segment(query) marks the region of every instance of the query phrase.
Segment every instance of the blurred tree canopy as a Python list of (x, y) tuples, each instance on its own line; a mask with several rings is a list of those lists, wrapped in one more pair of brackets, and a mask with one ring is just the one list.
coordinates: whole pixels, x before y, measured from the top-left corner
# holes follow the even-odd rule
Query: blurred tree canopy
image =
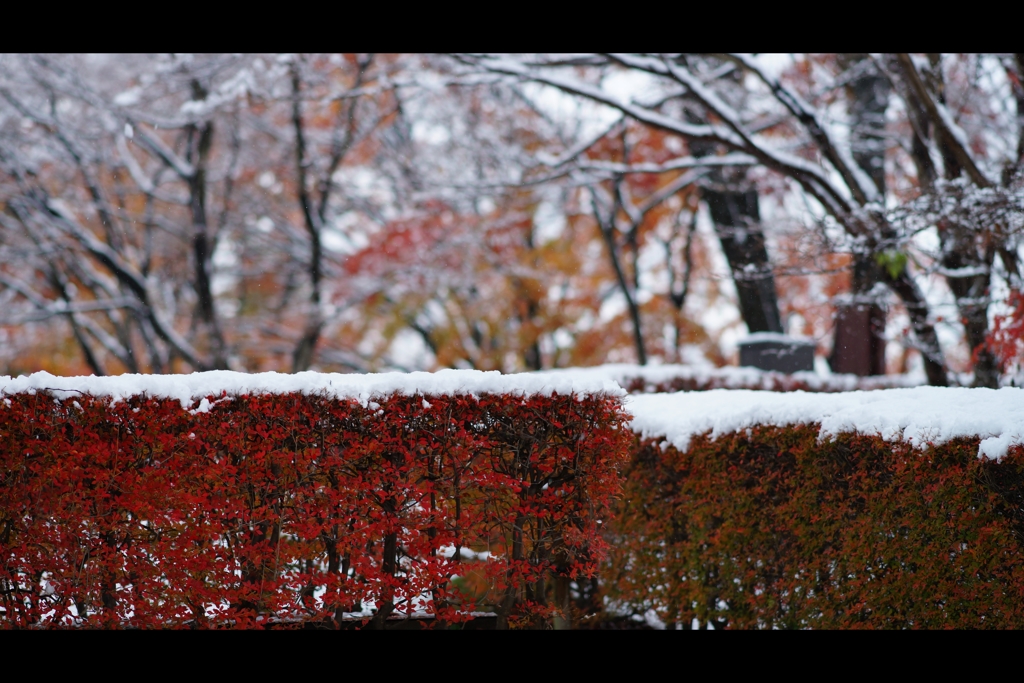
[(837, 311), (868, 304), (882, 316), (875, 350), (889, 346), (891, 372), (917, 361), (933, 385), (962, 380), (993, 387), (1016, 371), (991, 351), (992, 321), (1015, 315), (1024, 209), (1024, 55), (897, 54), (753, 55), (724, 54), (436, 55), (331, 55), (0, 56), (0, 373), (46, 370), (59, 373), (182, 372), (205, 369), (362, 371), (459, 367), (513, 371), (613, 362), (726, 364), (743, 330), (803, 333), (829, 354)]

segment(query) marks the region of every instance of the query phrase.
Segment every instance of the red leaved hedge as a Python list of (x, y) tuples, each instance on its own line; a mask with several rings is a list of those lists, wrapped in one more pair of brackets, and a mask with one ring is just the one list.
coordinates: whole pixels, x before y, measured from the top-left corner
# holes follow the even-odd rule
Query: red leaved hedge
[(872, 436), (841, 434), (835, 441), (818, 443), (819, 424), (783, 428), (763, 427), (710, 439), (698, 436), (685, 453), (657, 439), (638, 442), (630, 464), (621, 507), (611, 532), (612, 554), (602, 577), (613, 600), (640, 613), (653, 607), (668, 625), (746, 628), (1024, 628), (1024, 451), (1017, 446), (999, 461), (978, 458), (978, 439), (961, 439), (919, 450)]
[[(604, 549), (598, 525), (620, 483), (618, 470), (631, 438), (618, 396), (390, 395), (369, 403), (295, 394), (221, 397), (208, 412), (186, 412), (177, 400), (136, 397), (116, 403), (88, 396), (63, 401), (43, 392), (8, 395), (0, 414), (0, 626), (247, 627), (270, 622), (338, 623), (345, 613), (361, 612), (370, 626), (382, 626), (388, 616), (427, 609), (445, 623), (464, 620), (471, 609), (494, 609), (500, 626), (515, 618), (547, 618), (564, 606), (550, 601), (550, 585), (592, 573)], [(464, 573), (461, 549), (492, 552), (491, 560), (475, 565), (501, 593), (493, 604), (476, 604), (453, 587), (453, 577)]]

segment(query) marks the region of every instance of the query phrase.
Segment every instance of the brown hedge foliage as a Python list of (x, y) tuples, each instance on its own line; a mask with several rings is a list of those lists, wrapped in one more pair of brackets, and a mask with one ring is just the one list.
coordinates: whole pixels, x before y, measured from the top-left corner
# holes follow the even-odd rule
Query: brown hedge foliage
[(712, 439), (696, 438), (686, 454), (655, 440), (637, 442), (612, 536), (612, 554), (604, 576), (610, 598), (639, 611), (654, 607), (669, 626), (712, 625), (716, 628), (1024, 628), (1024, 452), (1018, 447), (999, 462), (977, 458), (978, 439), (964, 439), (919, 450), (871, 436), (845, 434), (831, 442), (817, 443), (818, 425), (759, 429)]

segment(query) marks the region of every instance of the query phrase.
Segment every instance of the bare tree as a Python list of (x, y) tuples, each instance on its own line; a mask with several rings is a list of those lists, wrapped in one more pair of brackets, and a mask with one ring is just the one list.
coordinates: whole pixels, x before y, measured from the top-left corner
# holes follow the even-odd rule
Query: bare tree
[[(876, 276), (901, 299), (909, 314), (917, 348), (921, 350), (930, 384), (946, 385), (946, 369), (927, 300), (901, 254), (907, 236), (885, 209), (883, 191), (871, 176), (878, 173), (861, 142), (851, 147), (849, 135), (844, 139), (800, 93), (751, 56), (734, 54), (706, 57), (671, 54), (614, 54), (522, 58), (469, 54), (457, 56), (469, 68), (545, 85), (611, 109), (645, 125), (681, 136), (692, 144), (710, 145), (724, 153), (742, 153), (756, 160), (758, 164), (796, 184), (828, 217), (845, 230), (856, 252), (886, 264)], [(904, 101), (913, 130), (919, 168), (917, 178), (923, 193), (945, 191), (929, 182), (938, 175), (924, 150), (936, 150), (947, 179), (961, 178), (975, 191), (1013, 191), (1016, 176), (1009, 173), (1000, 186), (986, 168), (992, 168), (994, 159), (980, 160), (943, 98), (942, 56), (927, 58), (905, 54), (871, 57), (875, 89), (883, 77)], [(947, 256), (946, 277), (966, 320), (967, 344), (980, 351), (974, 382), (991, 387), (995, 379), (983, 345), (991, 259), (998, 255), (1011, 279), (1017, 272), (1016, 244), (997, 232), (958, 238), (956, 228), (940, 225)], [(615, 69), (641, 74), (661, 85), (663, 96), (655, 104), (623, 99), (598, 83), (580, 76), (580, 68), (604, 72)], [(747, 75), (741, 87), (760, 96), (758, 106), (732, 106), (738, 81), (720, 78), (720, 74), (734, 68)], [(802, 155), (795, 155), (763, 132), (775, 130), (781, 125), (787, 128), (786, 147), (798, 145)], [(1008, 80), (1019, 84), (1019, 60), (999, 59)], [(1020, 127), (1007, 132), (1019, 141)], [(1020, 161), (1013, 157), (1005, 162), (1016, 168)], [(700, 111), (700, 122), (693, 121), (692, 110)], [(1010, 140), (1004, 147), (1019, 152)], [(866, 172), (853, 153), (869, 166)]]
[[(2, 288), (13, 296), (4, 324), (56, 316), (67, 321), (92, 373), (241, 368), (281, 345), (289, 345), (293, 371), (310, 368), (323, 330), (338, 308), (326, 305), (325, 276), (337, 274), (338, 254), (324, 252), (323, 235), (341, 213), (366, 214), (358, 199), (339, 191), (338, 173), (357, 149), (364, 168), (377, 162), (366, 143), (395, 110), (394, 86), (376, 79), (390, 67), (373, 71), (368, 55), (346, 60), (244, 56), (115, 58), (11, 56), (0, 80), (0, 184), (3, 188)], [(286, 192), (279, 179), (293, 180), (294, 192)], [(294, 306), (295, 295), (307, 296), (308, 305)]]

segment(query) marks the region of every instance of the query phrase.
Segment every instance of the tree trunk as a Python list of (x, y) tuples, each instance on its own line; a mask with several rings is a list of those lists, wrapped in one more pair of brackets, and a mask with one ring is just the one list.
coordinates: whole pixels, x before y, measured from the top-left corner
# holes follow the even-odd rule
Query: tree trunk
[[(227, 350), (215, 308), (211, 277), (213, 249), (209, 233), (206, 206), (206, 168), (212, 144), (214, 125), (208, 121), (199, 126), (191, 125), (189, 131), (189, 152), (187, 160), (195, 165), (195, 171), (189, 179), (190, 207), (193, 229), (192, 243), (196, 269), (195, 288), (198, 300), (198, 315), (201, 326), (207, 334), (212, 360), (212, 369), (228, 369)], [(205, 99), (207, 93), (196, 83), (194, 87), (197, 100)]]
[(948, 380), (945, 369), (940, 345), (933, 325), (928, 319), (928, 306), (923, 294), (910, 276), (906, 268), (895, 278), (889, 279), (887, 284), (900, 298), (907, 309), (913, 331), (924, 361), (924, 367), (930, 386), (948, 386)]
[[(851, 285), (852, 303), (836, 305), (834, 347), (829, 361), (833, 372), (861, 375), (881, 375), (885, 373), (885, 342), (883, 337), (887, 314), (880, 305), (868, 299), (868, 294), (882, 279), (881, 269), (872, 252), (855, 252)], [(870, 178), (879, 192), (884, 196), (886, 186), (884, 165), (886, 113), (890, 92), (890, 84), (886, 78), (874, 72), (869, 72), (849, 84), (852, 154), (854, 161)], [(868, 55), (850, 55), (847, 68), (860, 68)]]
[[(950, 272), (946, 280), (956, 300), (968, 345), (974, 355), (974, 387), (998, 388), (999, 368), (997, 359), (988, 347), (987, 340), (989, 330), (988, 313), (988, 299), (990, 291), (990, 269), (995, 255), (988, 255), (978, 258), (977, 249), (970, 239), (959, 239), (955, 236), (947, 236), (954, 246), (945, 250), (942, 263)], [(972, 273), (964, 276), (955, 274), (958, 270)], [(955, 228), (950, 232), (965, 232)], [(976, 272), (979, 268), (985, 272)]]
[(705, 188), (702, 195), (707, 204), (735, 283), (741, 315), (750, 332), (783, 332), (774, 281), (759, 217), (757, 190), (742, 191), (709, 189)]

